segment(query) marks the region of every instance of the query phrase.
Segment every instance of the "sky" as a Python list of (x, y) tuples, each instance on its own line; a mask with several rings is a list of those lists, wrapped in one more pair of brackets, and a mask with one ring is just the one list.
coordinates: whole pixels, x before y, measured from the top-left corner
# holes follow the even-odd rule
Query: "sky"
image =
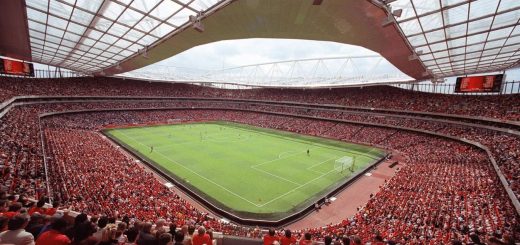
[(347, 56), (372, 55), (378, 55), (378, 53), (372, 51), (355, 45), (349, 45), (331, 42), (302, 40), (280, 39), (244, 39), (240, 40), (221, 41), (195, 47), (173, 57), (158, 63), (162, 65), (168, 65), (186, 67), (200, 67), (206, 69), (220, 69), (254, 64), (299, 59), (330, 57)]
[[(188, 77), (187, 73), (198, 74), (211, 73), (229, 80), (236, 79), (236, 76), (241, 76), (243, 81), (251, 81), (257, 78), (243, 77), (246, 75), (250, 76), (257, 67), (229, 70), (225, 72), (214, 72), (219, 70), (250, 65), (294, 60), (311, 59), (316, 60), (299, 62), (296, 67), (293, 62), (275, 65), (260, 65), (261, 72), (257, 72), (255, 77), (270, 76), (274, 79), (278, 79), (289, 74), (299, 74), (302, 78), (309, 77), (331, 77), (335, 76), (350, 77), (369, 74), (373, 76), (382, 76), (386, 74), (397, 74), (401, 76), (406, 76), (377, 53), (359, 46), (323, 41), (297, 40), (287, 39), (242, 39), (216, 42), (195, 47), (170, 58), (124, 75), (140, 76), (140, 75), (177, 78), (177, 80)], [(352, 57), (355, 56), (372, 56), (364, 58), (343, 59), (325, 60), (320, 63), (320, 58), (343, 57)]]

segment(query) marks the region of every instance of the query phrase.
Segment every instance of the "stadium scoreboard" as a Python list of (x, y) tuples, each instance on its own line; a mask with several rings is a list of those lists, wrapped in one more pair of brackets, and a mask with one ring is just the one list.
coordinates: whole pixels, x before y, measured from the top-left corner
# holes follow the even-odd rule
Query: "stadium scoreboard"
[(34, 77), (34, 68), (32, 63), (28, 63), (20, 61), (12, 60), (10, 59), (0, 58), (0, 74), (28, 76)]
[(467, 77), (458, 77), (456, 81), (455, 92), (458, 93), (484, 92), (500, 92), (502, 87), (503, 74), (499, 74), (497, 75), (471, 76)]

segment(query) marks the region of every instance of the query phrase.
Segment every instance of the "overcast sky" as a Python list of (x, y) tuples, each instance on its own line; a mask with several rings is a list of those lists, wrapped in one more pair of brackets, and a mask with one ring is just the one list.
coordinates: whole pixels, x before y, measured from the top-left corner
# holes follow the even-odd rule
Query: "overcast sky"
[[(195, 47), (168, 59), (124, 75), (152, 78), (158, 76), (155, 78), (170, 77), (176, 80), (190, 79), (190, 74), (204, 74), (212, 71), (250, 65), (283, 61), (337, 57), (372, 56), (368, 58), (340, 59), (321, 61), (317, 60), (300, 62), (295, 66), (293, 62), (281, 64), (277, 64), (275, 69), (272, 64), (259, 67), (260, 72), (254, 71), (258, 67), (252, 67), (241, 70), (237, 69), (214, 75), (223, 81), (240, 83), (244, 81), (248, 83), (256, 81), (263, 84), (259, 77), (271, 77), (275, 80), (288, 80), (281, 77), (291, 74), (292, 77), (299, 76), (292, 83), (310, 81), (304, 78), (358, 77), (365, 76), (361, 79), (366, 79), (367, 74), (372, 76), (397, 75), (410, 79), (377, 53), (358, 46), (330, 42), (318, 41), (281, 39), (241, 39), (216, 42)], [(233, 73), (243, 79), (235, 80)], [(334, 84), (334, 81), (326, 81), (320, 80), (326, 83)], [(253, 77), (249, 77), (253, 73)]]
[(240, 40), (221, 41), (195, 47), (157, 64), (186, 67), (198, 67), (206, 69), (219, 69), (254, 64), (299, 59), (328, 57), (370, 55), (378, 55), (377, 53), (358, 46), (342, 44), (332, 42), (284, 39), (244, 39)]

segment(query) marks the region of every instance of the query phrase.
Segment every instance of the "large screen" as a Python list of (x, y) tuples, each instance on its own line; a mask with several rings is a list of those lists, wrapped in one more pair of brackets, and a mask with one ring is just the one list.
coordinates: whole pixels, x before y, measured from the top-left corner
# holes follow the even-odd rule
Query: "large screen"
[(481, 92), (500, 92), (502, 84), (503, 74), (496, 75), (477, 76), (465, 77), (458, 77), (456, 81), (456, 85), (455, 90), (456, 93)]
[(0, 73), (3, 74), (18, 75), (29, 76), (34, 77), (34, 68), (32, 63), (28, 63), (2, 58), (0, 58)]

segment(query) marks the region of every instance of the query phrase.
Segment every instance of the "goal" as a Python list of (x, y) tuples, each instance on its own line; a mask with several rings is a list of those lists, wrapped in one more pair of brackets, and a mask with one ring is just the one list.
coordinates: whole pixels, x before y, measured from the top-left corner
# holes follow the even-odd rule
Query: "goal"
[(334, 165), (334, 169), (338, 172), (342, 172), (346, 170), (348, 170), (351, 172), (355, 171), (354, 170), (354, 166), (355, 158), (349, 156), (345, 156), (336, 160)]

